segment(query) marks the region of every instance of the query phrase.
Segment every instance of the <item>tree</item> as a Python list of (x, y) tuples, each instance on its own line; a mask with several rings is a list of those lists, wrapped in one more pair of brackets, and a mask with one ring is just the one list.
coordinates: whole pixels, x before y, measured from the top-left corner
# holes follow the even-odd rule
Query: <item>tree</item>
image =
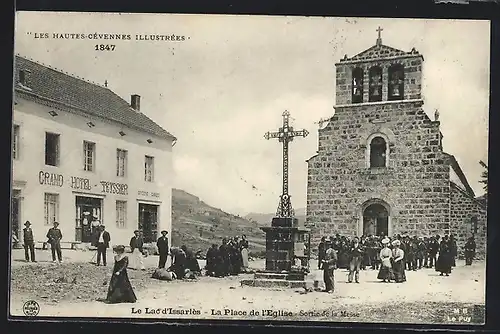
[(484, 184), (483, 188), (487, 194), (488, 190), (488, 168), (487, 164), (482, 161), (479, 161), (480, 165), (485, 169), (481, 174), (481, 176), (482, 180), (478, 181), (483, 184)]

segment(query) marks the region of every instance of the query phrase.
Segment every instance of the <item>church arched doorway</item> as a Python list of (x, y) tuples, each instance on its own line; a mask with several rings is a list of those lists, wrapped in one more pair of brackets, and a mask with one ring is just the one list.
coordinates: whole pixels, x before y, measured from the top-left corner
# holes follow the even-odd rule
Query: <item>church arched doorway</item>
[(369, 235), (388, 236), (389, 232), (389, 210), (387, 206), (382, 203), (377, 202), (375, 203), (367, 203), (362, 213), (363, 219), (362, 226), (363, 228), (362, 233), (365, 235)]

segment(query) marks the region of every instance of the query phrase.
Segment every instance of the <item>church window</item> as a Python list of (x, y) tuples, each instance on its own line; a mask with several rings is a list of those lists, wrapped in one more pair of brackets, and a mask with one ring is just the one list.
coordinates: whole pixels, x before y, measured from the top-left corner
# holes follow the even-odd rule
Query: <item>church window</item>
[(359, 68), (355, 68), (352, 73), (352, 103), (362, 103), (363, 101), (363, 69)]
[(386, 156), (387, 144), (383, 137), (376, 137), (371, 140), (370, 145), (370, 167), (374, 168), (381, 167), (386, 167)]
[(388, 72), (389, 77), (388, 90), (388, 96), (389, 100), (402, 100), (404, 97), (404, 70), (403, 66), (399, 64), (396, 64), (389, 67)]
[(372, 102), (378, 101), (382, 101), (382, 71), (380, 67), (372, 67), (369, 72), (369, 101)]

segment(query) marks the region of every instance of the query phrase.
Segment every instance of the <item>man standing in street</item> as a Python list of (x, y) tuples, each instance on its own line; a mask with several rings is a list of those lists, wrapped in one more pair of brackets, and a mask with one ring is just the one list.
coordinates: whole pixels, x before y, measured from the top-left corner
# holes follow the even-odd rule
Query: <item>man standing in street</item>
[(30, 221), (26, 221), (25, 224), (26, 227), (23, 230), (23, 237), (25, 254), (25, 258), (26, 262), (30, 262), (30, 257), (31, 255), (31, 260), (32, 262), (36, 262), (35, 258), (35, 254), (34, 239), (33, 232), (31, 228), (31, 224)]
[(164, 230), (160, 232), (162, 236), (157, 240), (157, 245), (159, 256), (159, 263), (158, 268), (165, 268), (165, 264), (166, 264), (169, 251), (169, 245), (167, 236), (168, 232), (168, 231)]
[(433, 267), (435, 264), (436, 257), (439, 247), (439, 242), (438, 244), (439, 236), (436, 237), (431, 237), (430, 240), (428, 247), (429, 263), (428, 261), (429, 267), (429, 268), (433, 268)]
[(326, 248), (326, 237), (322, 236), (321, 240), (318, 247), (318, 269), (322, 269), (323, 260), (325, 256)]
[(50, 228), (47, 234), (48, 242), (50, 244), (51, 248), (52, 258), (53, 262), (56, 262), (56, 253), (59, 263), (62, 263), (62, 255), (60, 242), (62, 238), (62, 234), (60, 229), (58, 228), (59, 224), (58, 222), (54, 222), (52, 228)]
[(103, 261), (103, 265), (105, 266), (107, 265), (107, 261), (106, 256), (107, 248), (109, 248), (110, 236), (110, 234), (105, 230), (105, 226), (104, 225), (100, 225), (98, 234), (99, 232), (97, 243), (97, 266), (99, 266), (101, 261), (101, 256)]
[(329, 238), (325, 240), (325, 246), (326, 250), (322, 265), (324, 275), (323, 276), (324, 281), (325, 285), (325, 292), (332, 293), (334, 292), (335, 285), (334, 280), (334, 271), (336, 267), (337, 257), (336, 251), (333, 248), (333, 242)]
[(476, 244), (474, 238), (474, 236), (471, 236), (466, 243), (464, 247), (465, 263), (465, 265), (472, 265), (472, 262), (475, 255), (476, 249)]
[(134, 232), (134, 236), (131, 238), (130, 242), (130, 246), (132, 254), (132, 260), (130, 266), (131, 268), (136, 269), (145, 270), (145, 267), (143, 261), (143, 249), (144, 241), (142, 236), (139, 230), (135, 230)]
[(416, 257), (417, 261), (417, 268), (421, 270), (424, 265), (424, 259), (426, 256), (427, 252), (427, 248), (425, 243), (422, 237), (419, 237), (418, 240)]
[(349, 268), (348, 283), (352, 283), (353, 275), (356, 283), (359, 283), (359, 273), (361, 265), (361, 261), (363, 260), (364, 250), (359, 242), (358, 237), (355, 237), (352, 244), (350, 248), (350, 255)]

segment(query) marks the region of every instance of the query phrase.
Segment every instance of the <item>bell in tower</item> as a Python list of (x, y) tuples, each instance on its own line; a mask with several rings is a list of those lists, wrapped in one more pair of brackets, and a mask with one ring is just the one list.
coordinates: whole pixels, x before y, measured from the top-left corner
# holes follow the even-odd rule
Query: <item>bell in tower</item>
[(391, 100), (402, 100), (404, 97), (404, 67), (399, 64), (394, 64), (389, 67), (388, 72), (389, 76), (388, 99)]

